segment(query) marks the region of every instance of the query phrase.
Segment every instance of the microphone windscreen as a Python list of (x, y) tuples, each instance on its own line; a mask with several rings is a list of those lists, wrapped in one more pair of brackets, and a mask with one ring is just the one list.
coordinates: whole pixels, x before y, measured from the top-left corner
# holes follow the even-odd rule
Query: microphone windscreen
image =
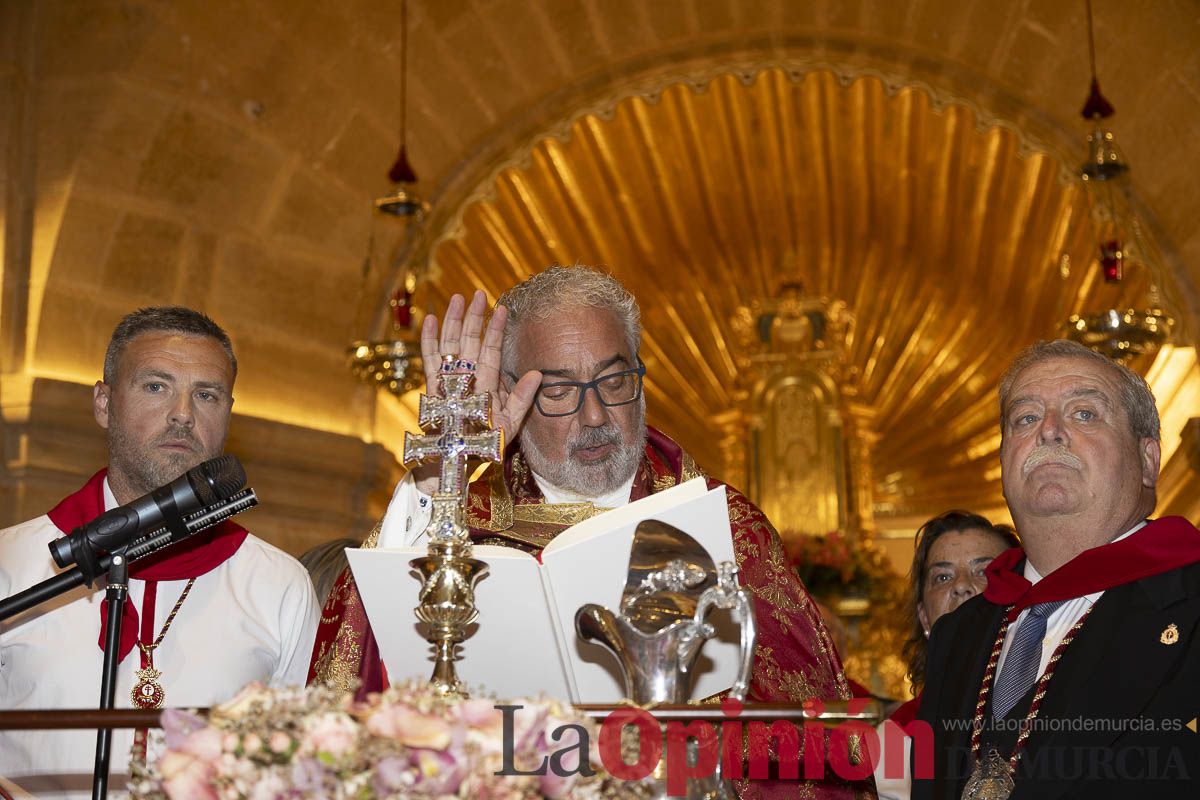
[(227, 454), (210, 460), (189, 471), (189, 481), (198, 498), (206, 506), (229, 498), (242, 489), (246, 482), (246, 473), (236, 456)]

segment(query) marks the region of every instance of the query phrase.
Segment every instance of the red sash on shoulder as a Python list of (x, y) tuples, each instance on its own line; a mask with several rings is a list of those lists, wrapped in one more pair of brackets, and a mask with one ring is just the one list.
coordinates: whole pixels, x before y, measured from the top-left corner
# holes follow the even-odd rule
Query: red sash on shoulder
[(983, 597), (994, 604), (1014, 606), (1007, 614), (1011, 622), (1024, 608), (1045, 602), (1072, 599), (1126, 584), (1200, 561), (1200, 531), (1183, 517), (1170, 516), (1155, 520), (1127, 538), (1087, 550), (1033, 584), (1015, 569), (1025, 556), (1021, 548), (1012, 548), (1000, 554), (985, 568), (988, 581)]
[[(247, 530), (229, 520), (130, 565), (130, 576), (148, 582), (186, 580), (208, 573), (233, 556), (249, 534)], [(50, 521), (67, 536), (80, 526), (90, 522), (104, 512), (103, 483), (107, 470), (102, 468), (81, 489), (65, 498), (47, 513)], [(126, 602), (124, 608), (119, 659), (124, 659), (136, 644), (139, 628), (139, 615), (132, 603)], [(101, 603), (101, 625), (99, 645), (103, 650), (107, 623), (107, 600)]]

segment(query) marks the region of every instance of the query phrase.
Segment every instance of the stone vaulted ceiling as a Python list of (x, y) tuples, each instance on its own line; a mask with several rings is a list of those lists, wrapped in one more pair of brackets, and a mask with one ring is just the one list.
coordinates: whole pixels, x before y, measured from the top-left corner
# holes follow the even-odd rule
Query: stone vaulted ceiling
[[(482, 285), (492, 294), (548, 260), (603, 262), (635, 288), (647, 312), (651, 414), (711, 463), (716, 457), (703, 422), (725, 404), (731, 365), (721, 326), (733, 307), (772, 290), (781, 276), (798, 276), (811, 290), (850, 302), (859, 320), (852, 346), (859, 392), (879, 409), (877, 472), (896, 507), (914, 514), (953, 503), (997, 503), (991, 397), (996, 371), (1012, 351), (1078, 307), (1135, 300), (1146, 289), (1144, 274), (1113, 290), (1080, 268), (1063, 281), (1050, 263), (1060, 250), (1081, 253), (1083, 200), (1062, 176), (1081, 156), (1083, 127), (1077, 115), (1087, 80), (1083, 2), (692, 0), (410, 0), (410, 153), (434, 208), (420, 235), (404, 241), (399, 228), (368, 213), (395, 153), (399, 115), (398, 2), (34, 0), (0, 5), (0, 90), (4, 234), (0, 390), (8, 398), (35, 377), (84, 384), (94, 381), (106, 337), (119, 316), (137, 305), (177, 301), (203, 308), (229, 328), (240, 350), (239, 413), (396, 446), (396, 433), (412, 416), (348, 379), (345, 342), (383, 329), (382, 305), (401, 272), (396, 253), (429, 268), (419, 303), (437, 306), (448, 293)], [(1200, 120), (1200, 12), (1190, 0), (1141, 4), (1096, 0), (1100, 75), (1163, 271), (1159, 281), (1177, 307), (1186, 344), (1195, 336), (1200, 281), (1200, 156), (1190, 140)]]

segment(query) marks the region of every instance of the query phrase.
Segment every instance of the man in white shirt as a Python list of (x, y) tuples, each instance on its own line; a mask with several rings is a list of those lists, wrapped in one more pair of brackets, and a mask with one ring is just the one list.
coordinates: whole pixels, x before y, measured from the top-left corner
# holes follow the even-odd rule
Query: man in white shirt
[(1173, 516), (1146, 522), (1155, 507), (1160, 454), (1158, 414), (1148, 386), (1139, 375), (1073, 342), (1063, 340), (1036, 344), (1018, 356), (1000, 384), (1002, 478), (1006, 499), (1024, 545), (1001, 554), (988, 568), (988, 589), (936, 623), (929, 644), (926, 685), (918, 717), (933, 726), (934, 777), (914, 781), (912, 798), (1009, 797), (1179, 797), (1200, 778), (1200, 742), (1186, 725), (1200, 710), (1200, 629), (1200, 533), (1189, 521)]
[[(116, 684), (116, 707), (131, 707), (136, 684), (141, 706), (205, 707), (226, 699), (251, 680), (277, 686), (302, 684), (319, 617), (315, 594), (306, 572), (296, 560), (229, 521), (131, 565)], [(184, 307), (145, 308), (127, 316), (116, 328), (106, 354), (103, 379), (94, 387), (94, 415), (107, 432), (109, 465), (41, 518), (0, 531), (0, 597), (7, 597), (58, 574), (47, 545), (109, 509), (131, 502), (222, 452), (229, 424), (237, 366), (228, 335), (208, 317)], [(104, 579), (93, 588), (82, 587), (0, 623), (0, 708), (95, 708), (98, 703), (102, 660)], [(96, 739), (95, 731), (0, 731), (0, 773), (37, 797), (78, 796), (90, 791)], [(120, 729), (113, 734), (110, 790), (123, 790), (134, 732)]]

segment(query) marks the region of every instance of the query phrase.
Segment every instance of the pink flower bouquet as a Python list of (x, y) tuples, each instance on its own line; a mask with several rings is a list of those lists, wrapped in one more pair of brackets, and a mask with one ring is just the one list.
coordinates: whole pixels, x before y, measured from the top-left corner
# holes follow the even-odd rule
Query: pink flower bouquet
[[(598, 798), (621, 796), (621, 789), (598, 767), (596, 726), (569, 707), (545, 699), (519, 700), (500, 704), (488, 699), (460, 700), (441, 698), (424, 685), (404, 684), (370, 696), (366, 702), (354, 702), (351, 696), (325, 687), (273, 690), (253, 683), (228, 702), (212, 709), (208, 719), (169, 708), (162, 717), (166, 750), (148, 763), (134, 763), (131, 797), (141, 800), (278, 800), (285, 798), (367, 799), (390, 798)], [(569, 748), (572, 725), (586, 731), (590, 747)], [(559, 769), (543, 769), (549, 761)]]

